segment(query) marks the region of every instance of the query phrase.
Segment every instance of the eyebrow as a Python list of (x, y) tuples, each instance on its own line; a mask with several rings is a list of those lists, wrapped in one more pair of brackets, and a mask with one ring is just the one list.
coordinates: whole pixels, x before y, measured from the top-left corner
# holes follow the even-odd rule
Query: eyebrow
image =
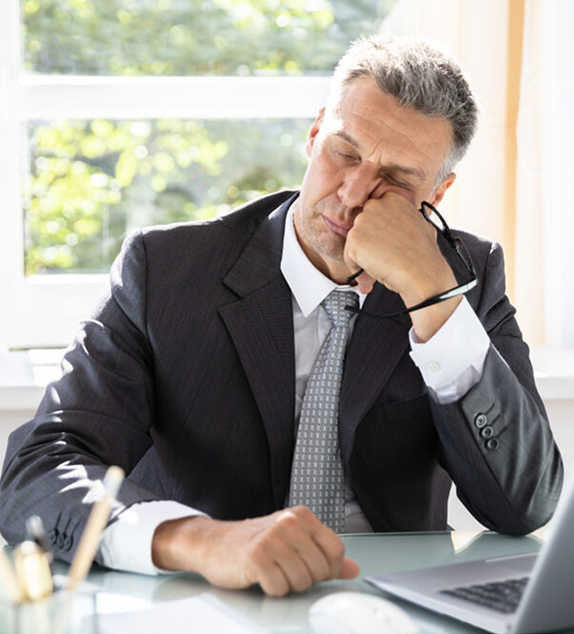
[[(413, 176), (423, 181), (428, 177), (425, 172), (416, 168), (412, 168), (394, 163), (390, 163), (383, 166), (381, 166), (381, 171), (388, 172), (399, 172), (403, 174)], [(335, 132), (335, 136), (339, 137), (351, 145), (358, 150), (360, 150), (359, 144), (345, 130), (339, 130)]]

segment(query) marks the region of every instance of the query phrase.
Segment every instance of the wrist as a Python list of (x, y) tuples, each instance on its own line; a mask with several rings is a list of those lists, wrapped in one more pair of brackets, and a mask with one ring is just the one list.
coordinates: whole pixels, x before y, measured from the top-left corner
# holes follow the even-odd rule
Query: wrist
[[(440, 267), (424, 269), (424, 275), (411, 279), (408, 289), (400, 293), (404, 303), (408, 307), (414, 306), (457, 286), (457, 281), (450, 266), (443, 260)], [(457, 296), (409, 313), (411, 318), (416, 337), (421, 342), (426, 342), (441, 328), (460, 303), (463, 297)]]
[[(191, 516), (163, 522), (157, 527), (153, 535), (151, 548), (152, 552), (152, 561), (155, 566), (165, 571), (177, 571), (184, 570), (188, 572), (200, 572), (201, 564), (201, 555), (203, 548), (206, 528), (208, 524), (214, 522), (211, 518), (204, 516)], [(186, 565), (181, 566), (184, 560)]]
[(457, 296), (452, 298), (416, 311), (411, 312), (410, 315), (415, 336), (419, 343), (425, 343), (431, 339), (442, 327), (448, 320), (454, 312), (462, 300), (462, 296)]

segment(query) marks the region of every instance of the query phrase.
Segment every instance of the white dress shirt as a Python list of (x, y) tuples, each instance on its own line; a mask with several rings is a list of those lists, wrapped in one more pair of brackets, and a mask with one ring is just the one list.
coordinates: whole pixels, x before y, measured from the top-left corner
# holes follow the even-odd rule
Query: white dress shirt
[[(430, 391), (439, 402), (446, 403), (458, 400), (480, 379), (490, 342), (487, 333), (464, 297), (463, 300), (442, 328), (427, 343), (418, 343), (412, 329), (409, 334), (412, 358)], [(329, 319), (321, 303), (333, 289), (358, 292), (349, 286), (339, 286), (321, 273), (311, 264), (298, 243), (293, 224), (293, 208), (287, 214), (281, 269), (293, 295), (293, 313), (295, 340), (296, 392), (295, 433), (308, 377), (321, 345), (330, 328)], [(164, 500), (138, 503), (126, 510), (104, 531), (100, 548), (104, 566), (146, 574), (162, 572), (154, 566), (151, 559), (151, 543), (156, 527), (164, 521), (195, 515), (203, 515), (202, 512), (177, 502)], [(345, 532), (363, 532), (372, 530), (355, 499), (351, 489), (346, 486)], [(360, 307), (367, 296), (359, 293)], [(354, 328), (355, 316), (348, 327)]]

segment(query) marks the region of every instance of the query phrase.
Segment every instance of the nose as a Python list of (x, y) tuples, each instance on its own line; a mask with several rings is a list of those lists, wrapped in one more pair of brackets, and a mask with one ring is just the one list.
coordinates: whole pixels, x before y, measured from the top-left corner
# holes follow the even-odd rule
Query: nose
[(372, 195), (380, 182), (374, 170), (369, 165), (361, 164), (350, 169), (345, 172), (344, 179), (338, 190), (338, 194), (340, 199), (346, 207), (351, 208), (362, 207)]

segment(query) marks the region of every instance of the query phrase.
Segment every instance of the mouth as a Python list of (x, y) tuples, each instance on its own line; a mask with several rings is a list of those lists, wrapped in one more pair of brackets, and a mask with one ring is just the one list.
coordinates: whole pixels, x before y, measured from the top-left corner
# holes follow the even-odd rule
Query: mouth
[(334, 232), (342, 236), (342, 237), (346, 237), (348, 233), (352, 227), (352, 225), (348, 226), (340, 224), (327, 217), (324, 214), (322, 217), (326, 225)]

